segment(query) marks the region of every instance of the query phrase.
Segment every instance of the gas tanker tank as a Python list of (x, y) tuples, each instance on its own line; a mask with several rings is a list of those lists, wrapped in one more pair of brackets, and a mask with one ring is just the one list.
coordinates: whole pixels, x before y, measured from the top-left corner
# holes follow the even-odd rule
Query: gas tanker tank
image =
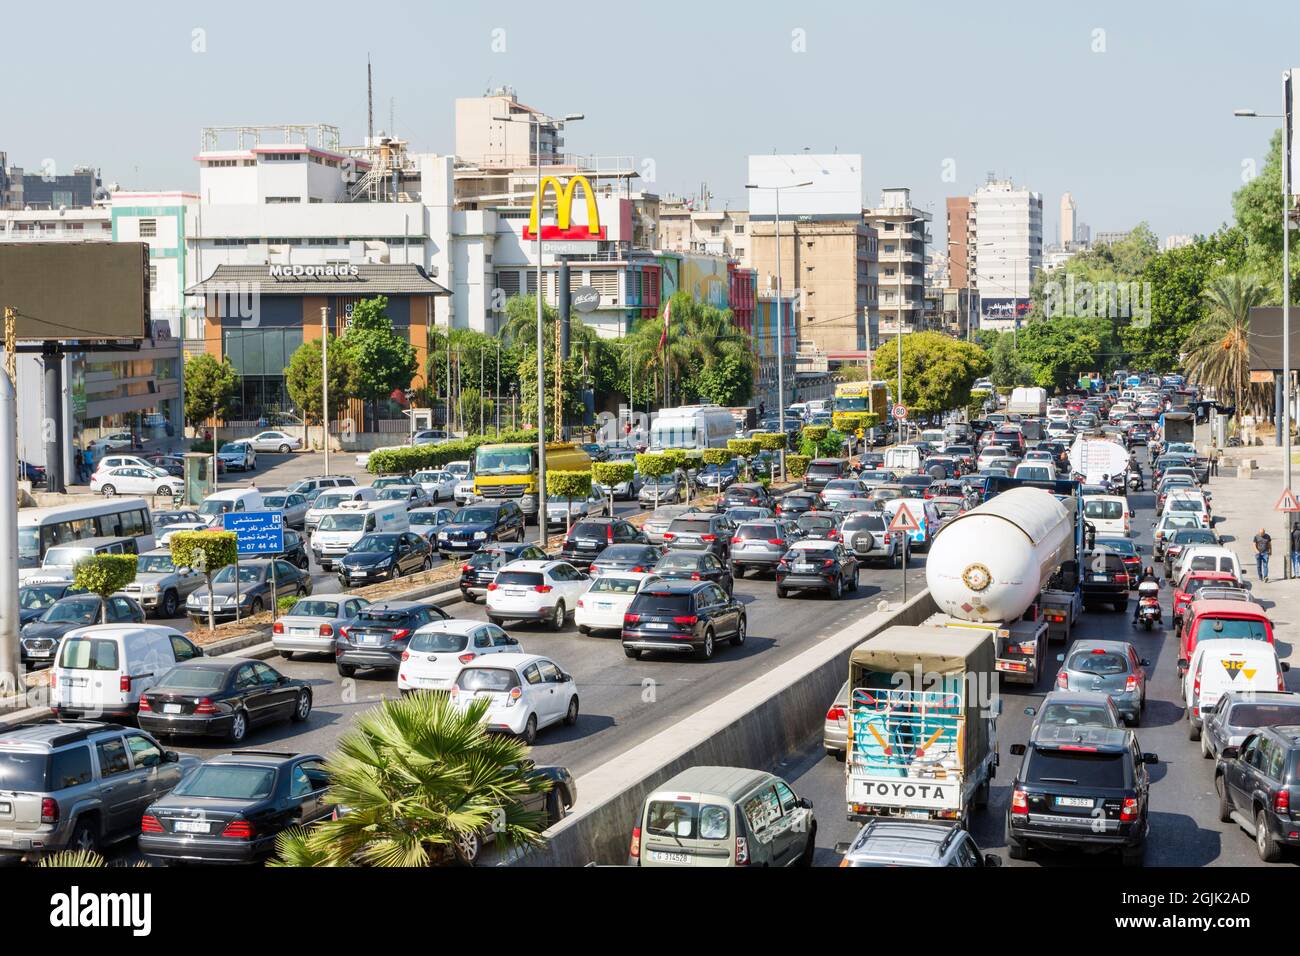
[(931, 545), (926, 564), (927, 585), (941, 612), (956, 618), (974, 622), (1009, 622), (1019, 619), (1063, 562), (1074, 557), (1074, 520), (1071, 511), (1048, 490), (1027, 487), (1011, 489), (945, 524)]

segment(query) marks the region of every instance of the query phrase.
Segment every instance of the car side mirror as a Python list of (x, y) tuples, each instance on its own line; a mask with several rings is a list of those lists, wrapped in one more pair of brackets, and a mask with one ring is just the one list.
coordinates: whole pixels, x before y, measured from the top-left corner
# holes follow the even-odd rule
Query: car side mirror
[(813, 803), (810, 799), (804, 798), (799, 798), (796, 803), (797, 806), (801, 808), (811, 810), (814, 808)]
[(991, 853), (986, 853), (983, 858), (985, 866), (995, 868), (1002, 866), (1002, 859), (995, 854)]
[(1064, 663), (1065, 659), (1065, 655), (1063, 653), (1056, 656), (1056, 661), (1059, 663)]
[(1288, 672), (1291, 668), (1290, 664), (1286, 662), (1281, 662), (1281, 668), (1283, 672)]
[(1024, 715), (1032, 717), (1036, 715), (1037, 709), (1032, 706), (1028, 706), (1023, 710)]
[(1014, 756), (1023, 756), (1026, 752), (1026, 746), (1023, 744), (1018, 743), (1010, 745), (1009, 752)]
[(1185, 669), (1189, 666), (1189, 660), (1180, 658), (1176, 663), (1178, 668)]
[(1220, 750), (1219, 758), (1226, 760), (1233, 760), (1239, 758), (1239, 748), (1235, 746), (1226, 746)]
[(170, 750), (163, 751), (162, 759), (164, 763), (179, 763), (180, 756), (178, 752)]
[(1142, 752), (1142, 762), (1145, 764), (1156, 764), (1159, 762), (1159, 758), (1157, 754), (1152, 752)]
[(841, 856), (847, 854), (847, 853), (851, 847), (851, 843), (847, 841), (843, 841), (835, 843), (834, 851)]

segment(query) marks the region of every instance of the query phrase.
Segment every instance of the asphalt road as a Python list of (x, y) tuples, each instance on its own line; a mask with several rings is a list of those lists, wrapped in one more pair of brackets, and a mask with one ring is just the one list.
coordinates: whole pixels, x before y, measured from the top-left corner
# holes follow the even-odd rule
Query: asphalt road
[[(1168, 585), (1161, 590), (1166, 628), (1148, 633), (1131, 626), (1132, 603), (1127, 614), (1099, 610), (1086, 612), (1075, 636), (1133, 640), (1141, 656), (1150, 660), (1147, 708), (1136, 731), (1143, 750), (1157, 752), (1161, 761), (1151, 768), (1150, 833), (1145, 859), (1146, 866), (1262, 866), (1251, 838), (1234, 823), (1219, 823), (1213, 783), (1213, 763), (1202, 757), (1199, 744), (1188, 740), (1176, 670), (1177, 644), (1170, 629), (1172, 593)], [(1055, 643), (1040, 682), (1031, 690), (1023, 685), (1002, 684), (1003, 710), (996, 729), (1001, 762), (986, 811), (974, 813), (971, 830), (982, 850), (995, 852), (1009, 866), (1118, 866), (1117, 855), (1032, 851), (1028, 861), (1012, 861), (1006, 856), (1005, 827), (1011, 783), (1021, 759), (1010, 755), (1009, 745), (1026, 741), (1032, 719), (1024, 714), (1024, 707), (1038, 704), (1052, 686), (1058, 666), (1054, 658), (1066, 648)], [(844, 764), (825, 754), (819, 734), (803, 751), (769, 770), (785, 777), (800, 796), (812, 800), (818, 822), (816, 865), (837, 866), (841, 858), (834, 850), (836, 843), (851, 841), (861, 827), (845, 819)], [(1137, 514), (1133, 524), (1145, 563), (1149, 563), (1154, 496), (1149, 491), (1129, 496)], [(1288, 674), (1288, 688), (1300, 690), (1300, 672)], [(1286, 656), (1287, 645), (1279, 641), (1279, 652)], [(1300, 862), (1300, 856), (1288, 855), (1288, 863)]]

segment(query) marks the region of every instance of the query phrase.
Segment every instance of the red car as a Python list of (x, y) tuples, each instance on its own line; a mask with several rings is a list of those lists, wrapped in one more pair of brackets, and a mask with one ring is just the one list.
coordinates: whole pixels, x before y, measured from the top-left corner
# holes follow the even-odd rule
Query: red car
[(1187, 572), (1175, 588), (1173, 608), (1173, 617), (1176, 627), (1180, 626), (1183, 612), (1195, 599), (1195, 595), (1204, 587), (1238, 588), (1240, 584), (1231, 573), (1219, 571), (1201, 570)]

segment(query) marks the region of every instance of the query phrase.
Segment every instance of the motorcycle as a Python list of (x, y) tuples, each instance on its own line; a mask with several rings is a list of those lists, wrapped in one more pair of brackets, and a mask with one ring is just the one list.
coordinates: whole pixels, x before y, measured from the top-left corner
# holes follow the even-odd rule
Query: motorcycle
[(1154, 624), (1161, 623), (1162, 613), (1158, 597), (1139, 597), (1138, 621), (1146, 631), (1151, 631)]
[(1131, 473), (1128, 479), (1128, 488), (1132, 491), (1144, 491), (1144, 481), (1142, 476), (1137, 473)]

